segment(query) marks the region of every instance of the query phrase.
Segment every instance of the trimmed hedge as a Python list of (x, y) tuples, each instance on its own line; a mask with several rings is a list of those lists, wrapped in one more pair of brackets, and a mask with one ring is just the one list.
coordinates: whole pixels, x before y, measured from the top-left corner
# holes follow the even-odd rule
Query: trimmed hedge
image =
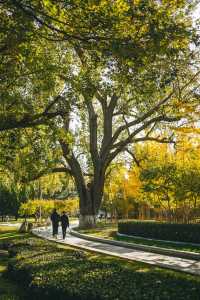
[(164, 240), (178, 241), (179, 242), (200, 243), (200, 224), (182, 224), (168, 223), (164, 223), (145, 221), (123, 221), (118, 223), (118, 232), (122, 234), (133, 235), (148, 238)]
[(17, 241), (9, 248), (10, 260), (8, 267), (8, 275), (26, 289), (28, 288), (28, 299), (71, 300), (123, 300), (144, 299), (148, 300), (171, 299), (199, 299), (200, 291), (200, 278), (196, 277), (163, 270), (138, 263), (127, 264), (115, 258), (89, 254), (82, 251), (74, 250), (69, 248), (64, 250), (57, 247), (48, 242), (35, 238), (28, 238), (30, 239)]

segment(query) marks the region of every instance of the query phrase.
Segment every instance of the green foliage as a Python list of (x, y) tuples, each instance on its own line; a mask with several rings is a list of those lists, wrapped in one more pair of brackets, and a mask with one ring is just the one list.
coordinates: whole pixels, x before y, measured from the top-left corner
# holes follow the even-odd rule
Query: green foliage
[(15, 185), (12, 185), (9, 187), (4, 184), (0, 183), (0, 215), (2, 216), (9, 215), (18, 216), (18, 210), (20, 206), (21, 203), (26, 200), (26, 193), (25, 189), (21, 188), (22, 189), (17, 189)]
[(122, 222), (119, 222), (118, 226), (118, 230), (120, 234), (134, 235), (143, 237), (156, 239), (183, 242), (200, 243), (200, 237), (199, 233), (200, 229), (200, 224), (184, 224), (162, 223), (156, 222), (140, 221), (126, 221)]
[(121, 300), (144, 299), (170, 299), (174, 298), (179, 299), (198, 299), (199, 291), (199, 282), (198, 278), (179, 274), (162, 270), (156, 270), (144, 265), (132, 264), (126, 264), (120, 260), (98, 256), (92, 257), (92, 255), (71, 249), (60, 249), (48, 242), (35, 238), (30, 238), (25, 240), (16, 242), (9, 250), (10, 256), (14, 257), (9, 261), (8, 275), (19, 283), (19, 285), (26, 287), (29, 286), (29, 299), (67, 299), (87, 299), (112, 300), (117, 299)]

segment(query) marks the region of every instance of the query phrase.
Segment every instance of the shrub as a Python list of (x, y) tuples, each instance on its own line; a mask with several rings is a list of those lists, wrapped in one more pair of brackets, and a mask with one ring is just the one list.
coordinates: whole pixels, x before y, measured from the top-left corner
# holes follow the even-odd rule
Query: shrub
[(164, 223), (145, 221), (123, 221), (118, 223), (118, 232), (122, 234), (133, 235), (148, 238), (176, 241), (183, 242), (200, 243), (200, 224), (182, 224), (168, 223)]
[(29, 299), (82, 300), (104, 300), (161, 299), (198, 299), (200, 292), (199, 280), (191, 276), (184, 277), (184, 275), (152, 268), (137, 263), (128, 265), (118, 259), (101, 256), (93, 256), (86, 252), (75, 250), (68, 248), (64, 250), (60, 249), (48, 242), (35, 238), (30, 238), (26, 240), (15, 242), (9, 250), (12, 254), (15, 253), (15, 257), (11, 257), (8, 268), (8, 275), (26, 288), (29, 287)]

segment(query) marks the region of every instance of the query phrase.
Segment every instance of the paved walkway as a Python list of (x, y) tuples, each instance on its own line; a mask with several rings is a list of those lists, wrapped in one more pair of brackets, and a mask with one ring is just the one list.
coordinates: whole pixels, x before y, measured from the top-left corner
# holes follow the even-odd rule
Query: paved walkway
[(97, 242), (89, 241), (73, 236), (68, 233), (64, 242), (61, 236), (61, 232), (59, 232), (58, 239), (56, 240), (52, 237), (51, 228), (38, 228), (33, 230), (33, 233), (39, 236), (52, 241), (52, 240), (58, 243), (71, 245), (83, 249), (93, 251), (122, 258), (134, 261), (144, 262), (145, 263), (161, 267), (166, 268), (197, 275), (200, 275), (200, 261), (175, 257), (164, 255), (157, 254), (149, 252), (130, 249), (125, 247), (118, 246)]

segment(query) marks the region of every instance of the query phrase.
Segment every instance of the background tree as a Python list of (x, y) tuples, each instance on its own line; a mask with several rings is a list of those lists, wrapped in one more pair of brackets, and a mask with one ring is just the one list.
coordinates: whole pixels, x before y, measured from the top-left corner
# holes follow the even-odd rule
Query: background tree
[(136, 168), (128, 170), (129, 169), (123, 166), (125, 165), (121, 163), (111, 167), (109, 174), (106, 179), (102, 207), (105, 212), (111, 214), (111, 218), (127, 218), (133, 216), (133, 213), (135, 210), (137, 199), (140, 191), (141, 183), (139, 177), (139, 173)]
[(141, 187), (138, 199), (139, 202), (144, 202), (149, 208), (153, 208), (160, 213), (160, 217), (174, 222), (189, 222), (199, 215), (199, 138), (196, 133), (188, 133), (184, 136), (179, 134), (177, 137), (178, 143), (175, 148), (168, 145), (157, 145), (154, 143), (148, 143), (144, 145), (138, 145), (136, 154), (143, 158), (140, 162), (140, 173)]
[(17, 186), (13, 184), (13, 185), (9, 187), (4, 184), (1, 181), (0, 186), (0, 215), (2, 218), (3, 219), (7, 216), (14, 216), (17, 220), (18, 216), (18, 211), (21, 203), (25, 201), (27, 196), (26, 191), (23, 187), (20, 188)]
[(73, 199), (62, 200), (38, 199), (30, 200), (25, 203), (21, 203), (20, 207), (19, 208), (19, 214), (23, 216), (30, 216), (34, 215), (37, 221), (39, 218), (40, 220), (49, 217), (52, 212), (52, 211), (55, 207), (60, 214), (64, 211), (71, 216), (77, 216), (78, 212), (78, 200), (79, 199), (75, 198)]

